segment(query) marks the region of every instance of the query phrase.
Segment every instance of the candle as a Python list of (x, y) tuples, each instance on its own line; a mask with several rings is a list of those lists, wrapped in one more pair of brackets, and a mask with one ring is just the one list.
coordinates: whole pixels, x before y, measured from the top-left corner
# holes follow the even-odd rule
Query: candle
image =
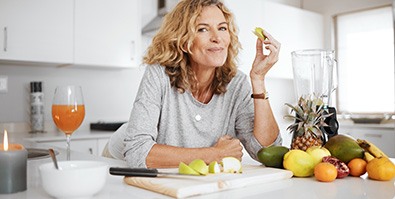
[(0, 144), (0, 194), (13, 193), (27, 190), (26, 173), (27, 175), (27, 150), (20, 144), (9, 144), (8, 141), (7, 132), (5, 129), (4, 134), (3, 144)]

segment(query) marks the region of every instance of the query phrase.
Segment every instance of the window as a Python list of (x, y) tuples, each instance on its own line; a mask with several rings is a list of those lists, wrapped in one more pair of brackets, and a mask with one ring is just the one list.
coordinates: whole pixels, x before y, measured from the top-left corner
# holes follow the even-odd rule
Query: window
[(338, 112), (356, 114), (370, 114), (385, 113), (394, 114), (394, 98), (395, 94), (394, 87), (394, 37), (392, 8), (389, 6), (379, 8), (339, 15), (335, 17), (336, 31), (336, 47), (338, 62), (338, 79), (337, 102)]

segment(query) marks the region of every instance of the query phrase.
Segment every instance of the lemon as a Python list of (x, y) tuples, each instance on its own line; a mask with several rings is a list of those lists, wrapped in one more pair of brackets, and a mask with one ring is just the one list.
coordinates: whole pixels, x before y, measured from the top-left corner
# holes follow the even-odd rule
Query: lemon
[(315, 166), (313, 157), (306, 152), (298, 149), (293, 149), (295, 150), (291, 150), (284, 155), (283, 165), (285, 169), (292, 171), (294, 176), (299, 177), (308, 177), (313, 175), (314, 171), (314, 166)]

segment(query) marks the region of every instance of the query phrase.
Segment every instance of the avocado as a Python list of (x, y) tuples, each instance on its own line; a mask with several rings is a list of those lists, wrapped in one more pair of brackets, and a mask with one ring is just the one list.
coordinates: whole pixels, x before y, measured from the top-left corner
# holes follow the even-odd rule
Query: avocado
[(268, 167), (283, 168), (283, 159), (284, 155), (290, 150), (286, 147), (282, 146), (270, 146), (268, 147), (264, 147), (259, 150), (257, 154), (259, 161), (263, 164)]

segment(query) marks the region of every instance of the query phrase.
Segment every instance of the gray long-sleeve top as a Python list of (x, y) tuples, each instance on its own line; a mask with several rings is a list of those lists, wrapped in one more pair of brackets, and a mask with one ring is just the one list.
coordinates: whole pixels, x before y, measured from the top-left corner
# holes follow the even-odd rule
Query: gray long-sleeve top
[[(134, 167), (146, 167), (146, 158), (154, 143), (190, 148), (210, 147), (214, 145), (221, 136), (228, 135), (239, 139), (252, 158), (257, 159), (257, 153), (262, 147), (253, 135), (254, 119), (254, 110), (253, 99), (251, 99), (251, 87), (245, 74), (239, 71), (227, 86), (226, 93), (219, 95), (214, 95), (208, 104), (204, 104), (196, 100), (189, 91), (180, 94), (174, 87), (171, 87), (169, 78), (165, 72), (164, 67), (157, 65), (151, 65), (146, 67), (134, 104), (131, 114), (124, 141), (125, 146), (124, 151), (125, 158), (129, 166)], [(282, 141), (280, 133), (273, 145), (280, 145)]]

